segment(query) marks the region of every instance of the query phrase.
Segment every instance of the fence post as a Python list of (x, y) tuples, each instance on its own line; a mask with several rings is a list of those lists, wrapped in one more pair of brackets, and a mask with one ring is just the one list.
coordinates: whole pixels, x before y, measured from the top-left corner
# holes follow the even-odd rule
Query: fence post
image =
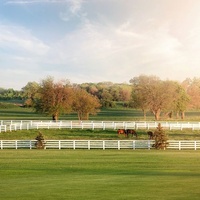
[(114, 123), (114, 130), (116, 130), (116, 123)]
[(71, 130), (73, 127), (72, 122), (71, 120), (70, 124)]
[(133, 148), (135, 151), (135, 140), (133, 140)]
[(120, 150), (120, 140), (118, 140), (118, 150)]
[(30, 139), (29, 146), (31, 150), (32, 148), (32, 143)]
[(90, 150), (90, 140), (88, 140), (88, 150)]
[(148, 149), (149, 151), (151, 147), (150, 146), (150, 140), (148, 140)]
[(197, 148), (196, 141), (194, 141), (194, 148), (196, 151)]
[(1, 149), (3, 149), (3, 141), (1, 139)]
[(103, 130), (105, 130), (105, 126), (106, 127), (104, 122), (103, 125)]
[(60, 121), (59, 124), (59, 129), (61, 129), (62, 125), (62, 121)]
[(17, 139), (15, 142), (16, 150), (17, 148)]
[(73, 140), (73, 148), (75, 151), (75, 140)]
[(59, 151), (61, 148), (61, 141), (59, 139)]
[(124, 122), (124, 129), (127, 129), (127, 124), (128, 123)]
[(103, 150), (105, 150), (105, 141), (103, 139)]
[(181, 150), (181, 141), (179, 141), (179, 150)]

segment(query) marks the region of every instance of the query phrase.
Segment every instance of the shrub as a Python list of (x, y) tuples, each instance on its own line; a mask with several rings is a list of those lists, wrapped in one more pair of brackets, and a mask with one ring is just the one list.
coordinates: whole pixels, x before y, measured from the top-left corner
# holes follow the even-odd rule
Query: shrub
[(157, 128), (154, 133), (155, 143), (155, 145), (154, 145), (156, 149), (163, 149), (165, 150), (168, 145), (168, 141), (167, 143), (168, 138), (165, 132), (161, 126), (161, 124), (159, 123)]
[(39, 132), (39, 133), (35, 139), (37, 140), (35, 144), (36, 148), (39, 149), (44, 149), (45, 147), (44, 137), (43, 136), (41, 132)]

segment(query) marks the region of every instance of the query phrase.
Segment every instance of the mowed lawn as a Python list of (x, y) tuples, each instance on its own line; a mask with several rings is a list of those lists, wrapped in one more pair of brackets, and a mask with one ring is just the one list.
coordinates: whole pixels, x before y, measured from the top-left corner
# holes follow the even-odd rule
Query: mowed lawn
[(0, 150), (0, 195), (1, 199), (27, 200), (31, 199), (38, 200), (58, 199), (82, 200), (129, 200), (169, 199), (192, 200), (200, 198), (200, 155), (199, 151), (174, 151), (168, 150), (164, 151), (156, 150), (29, 150)]

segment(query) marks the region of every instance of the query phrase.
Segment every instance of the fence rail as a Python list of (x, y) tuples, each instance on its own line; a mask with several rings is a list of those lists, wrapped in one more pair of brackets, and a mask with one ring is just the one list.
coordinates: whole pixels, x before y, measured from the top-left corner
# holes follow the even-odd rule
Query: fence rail
[[(89, 149), (87, 150), (94, 149), (119, 149), (117, 150), (124, 149), (134, 149), (132, 150), (141, 149), (154, 149), (153, 145), (155, 141), (151, 140), (46, 140), (45, 143), (45, 149)], [(36, 140), (0, 140), (0, 148), (3, 149), (36, 149), (35, 144)], [(187, 150), (200, 150), (200, 141), (181, 141), (169, 140), (169, 145), (166, 149)]]
[(57, 122), (45, 120), (46, 121), (28, 120), (1, 120), (0, 123), (0, 132), (3, 132), (20, 130), (27, 129), (25, 130), (34, 129), (76, 129), (74, 128), (83, 129), (103, 129), (101, 130), (111, 129), (115, 130), (116, 129), (137, 129), (135, 130), (142, 129), (155, 129), (158, 125), (158, 123), (161, 123), (161, 126), (166, 129), (173, 130), (181, 130), (185, 129), (196, 130), (200, 130), (200, 122), (150, 122), (132, 121), (128, 121), (124, 122), (120, 121), (68, 121), (70, 120), (57, 121)]

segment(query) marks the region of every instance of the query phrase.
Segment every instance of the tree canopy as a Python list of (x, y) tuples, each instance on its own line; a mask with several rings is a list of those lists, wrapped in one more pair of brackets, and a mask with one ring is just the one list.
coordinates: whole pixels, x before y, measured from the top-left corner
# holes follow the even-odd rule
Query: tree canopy
[(161, 111), (169, 113), (178, 112), (184, 112), (186, 108), (186, 104), (188, 103), (188, 98), (185, 91), (178, 82), (172, 81), (167, 80), (165, 81), (160, 80), (158, 77), (154, 76), (149, 76), (141, 75), (141, 76), (131, 79), (130, 82), (133, 86), (132, 97), (134, 107), (142, 109), (145, 117), (147, 111), (151, 111), (154, 115), (156, 120), (160, 120)]
[(88, 120), (90, 114), (94, 115), (95, 114), (98, 112), (101, 105), (98, 98), (90, 94), (84, 90), (80, 88), (74, 88), (74, 95), (72, 107), (73, 111), (77, 112), (79, 121), (80, 120)]
[(47, 113), (45, 114), (51, 115), (53, 120), (58, 120), (59, 115), (63, 113), (67, 113), (71, 112), (72, 108), (71, 106), (72, 104), (73, 99), (72, 87), (66, 81), (62, 81), (55, 83), (52, 77), (48, 77), (47, 79), (42, 80), (42, 81), (39, 87), (37, 99), (36, 97), (35, 100), (34, 106), (36, 110), (36, 112)]
[[(63, 113), (77, 112), (79, 118), (84, 119), (88, 118), (90, 114), (95, 114), (100, 107), (99, 104), (101, 104), (101, 107), (112, 108), (121, 105), (143, 110), (144, 120), (148, 111), (154, 114), (156, 120), (159, 120), (162, 115), (169, 117), (175, 116), (184, 119), (186, 109), (194, 109), (196, 110), (200, 108), (200, 78), (186, 79), (180, 83), (178, 81), (166, 80), (161, 80), (159, 77), (155, 76), (140, 75), (131, 79), (129, 84), (125, 83), (117, 83), (107, 82), (91, 83), (73, 84), (72, 86), (68, 80), (55, 82), (51, 76), (43, 80), (39, 83), (35, 82), (28, 82), (26, 86), (23, 87), (21, 91), (16, 91), (12, 89), (6, 89), (0, 88), (0, 100), (13, 100), (15, 99), (20, 101), (20, 105), (24, 102), (23, 106), (30, 107), (34, 107), (37, 112), (45, 113), (52, 116), (53, 119), (57, 120), (59, 115)], [(86, 109), (87, 103), (80, 105), (79, 101), (87, 101), (93, 103), (95, 109), (91, 108), (89, 109), (88, 113), (83, 109)], [(83, 94), (83, 89), (87, 95)], [(81, 99), (79, 93), (83, 95)], [(75, 104), (75, 98), (77, 101)], [(82, 90), (77, 90), (78, 88)]]

